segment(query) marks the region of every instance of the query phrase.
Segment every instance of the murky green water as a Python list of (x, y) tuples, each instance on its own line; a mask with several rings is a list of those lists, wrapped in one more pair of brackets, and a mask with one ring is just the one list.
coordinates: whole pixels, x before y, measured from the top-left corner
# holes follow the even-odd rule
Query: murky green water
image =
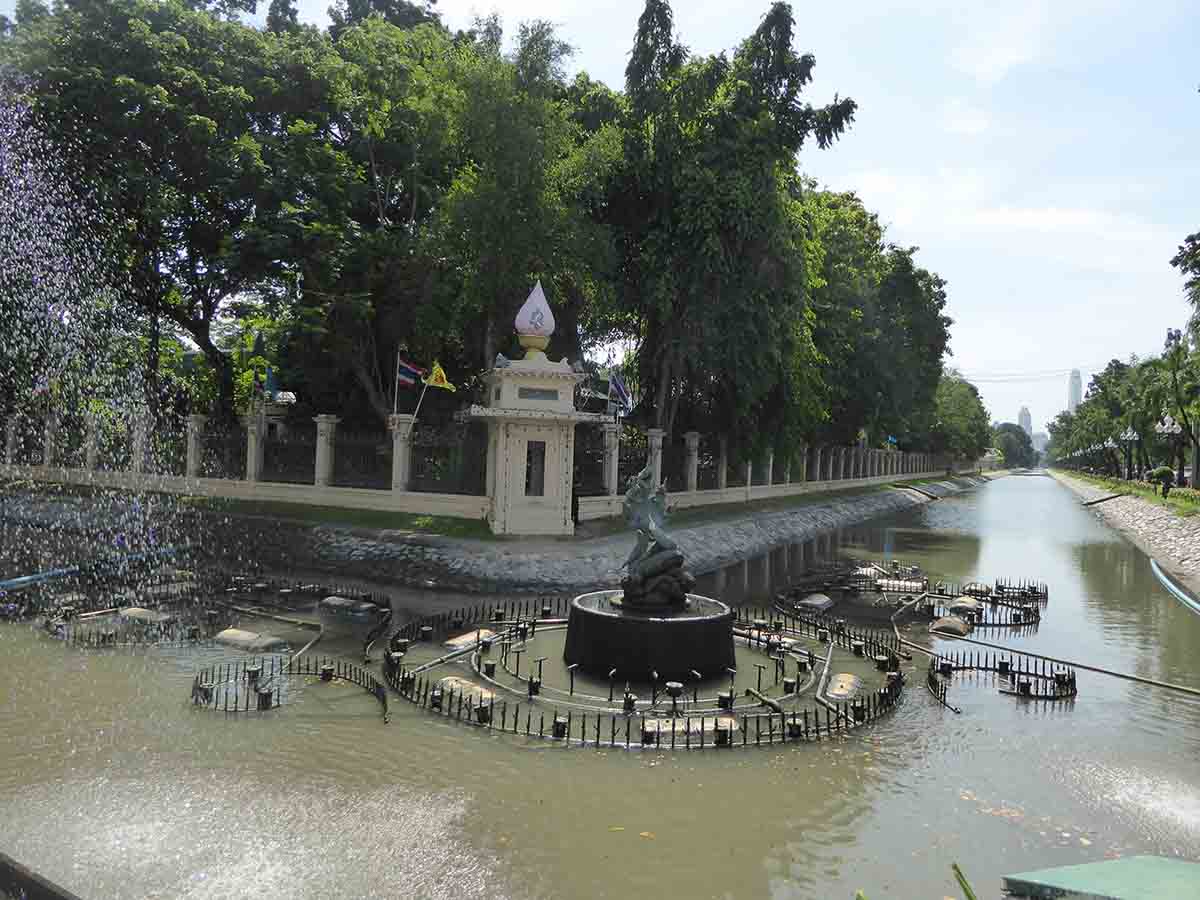
[[(860, 887), (873, 899), (958, 896), (948, 866), (958, 860), (985, 896), (996, 896), (1003, 873), (1137, 852), (1200, 857), (1200, 700), (1079, 671), (1079, 698), (1073, 705), (1022, 705), (996, 694), (994, 683), (955, 680), (950, 692), (962, 715), (937, 707), (915, 676), (896, 715), (847, 739), (823, 744), (700, 753), (573, 749), (469, 731), (394, 701), (391, 724), (382, 724), (376, 701), (364, 693), (301, 691), (296, 702), (271, 715), (229, 719), (188, 705), (188, 689), (197, 658), (179, 653), (82, 654), (16, 625), (0, 628), (0, 848), (85, 897), (711, 897), (848, 898)], [(811, 558), (841, 550), (913, 560), (954, 579), (1028, 577), (1049, 582), (1052, 597), (1039, 630), (1013, 644), (1200, 688), (1200, 620), (1156, 584), (1148, 560), (1048, 479), (1008, 477), (982, 488), (706, 577), (700, 590), (736, 601), (762, 598)], [(354, 637), (347, 633), (324, 647), (354, 653)], [(424, 607), (428, 596), (401, 600)]]

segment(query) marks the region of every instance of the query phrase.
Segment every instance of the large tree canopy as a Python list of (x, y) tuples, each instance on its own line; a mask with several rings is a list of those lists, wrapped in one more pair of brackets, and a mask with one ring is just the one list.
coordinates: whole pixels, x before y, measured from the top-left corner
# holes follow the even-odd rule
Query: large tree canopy
[[(249, 388), (249, 367), (269, 360), (300, 399), (295, 415), (335, 411), (351, 424), (381, 426), (392, 409), (396, 352), (421, 362), (439, 358), (465, 390), (430, 401), (435, 415), (469, 399), (498, 352), (513, 352), (512, 316), (536, 279), (542, 281), (559, 322), (551, 352), (576, 362), (626, 346), (624, 369), (639, 401), (635, 419), (677, 434), (690, 428), (728, 433), (745, 459), (769, 448), (784, 457), (806, 440), (967, 453), (976, 445), (939, 419), (948, 331), (946, 284), (920, 264), (915, 248), (894, 246), (862, 198), (820, 189), (796, 169), (805, 145), (829, 149), (854, 121), (855, 103), (834, 94), (810, 103), (815, 60), (802, 49), (789, 4), (771, 3), (755, 31), (727, 53), (695, 56), (681, 43), (667, 0), (647, 0), (633, 40), (623, 91), (568, 72), (571, 50), (547, 21), (520, 22), (508, 38), (494, 15), (457, 34), (442, 26), (433, 2), (334, 0), (328, 31), (299, 24), (295, 0), (64, 0), (53, 7), (23, 0), (0, 36), (10, 95), (21, 95), (70, 157), (67, 167), (109, 213), (113, 262), (123, 278), (151, 408), (161, 402), (162, 384), (187, 385), (193, 406), (231, 419)], [(249, 26), (243, 12), (261, 4), (266, 27)], [(201, 354), (201, 366), (179, 368), (189, 345)], [(265, 334), (265, 356), (249, 353), (255, 331)]]

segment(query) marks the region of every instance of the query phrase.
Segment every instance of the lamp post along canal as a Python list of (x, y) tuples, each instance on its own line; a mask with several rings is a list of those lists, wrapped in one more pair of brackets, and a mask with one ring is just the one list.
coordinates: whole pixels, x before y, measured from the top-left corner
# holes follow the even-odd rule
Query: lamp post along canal
[(1128, 427), (1120, 436), (1120, 440), (1125, 445), (1126, 467), (1126, 480), (1133, 480), (1133, 448), (1139, 437), (1138, 434), (1132, 427)]

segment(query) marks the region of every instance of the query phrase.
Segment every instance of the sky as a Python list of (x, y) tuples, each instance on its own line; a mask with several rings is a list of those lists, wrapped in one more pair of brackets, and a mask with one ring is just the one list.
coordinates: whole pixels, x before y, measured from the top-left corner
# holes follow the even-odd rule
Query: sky
[[(858, 102), (857, 122), (831, 149), (804, 148), (798, 167), (832, 189), (854, 190), (888, 227), (888, 241), (920, 248), (918, 260), (948, 281), (952, 357), (949, 362), (977, 384), (994, 421), (1016, 421), (1020, 406), (1028, 406), (1037, 432), (1066, 407), (1068, 370), (1081, 369), (1084, 383), (1110, 359), (1159, 351), (1168, 327), (1182, 327), (1189, 311), (1170, 259), (1185, 236), (1200, 229), (1200, 19), (1192, 2), (1081, 0), (982, 2), (935, 0), (867, 0), (861, 3), (796, 3), (796, 49), (814, 53), (817, 63), (807, 98), (816, 105), (846, 95)], [(450, 28), (467, 27), (475, 16), (498, 12), (510, 33), (527, 18), (548, 18), (575, 49), (574, 68), (619, 88), (644, 0), (439, 0), (436, 7)], [(757, 26), (768, 1), (678, 0), (673, 5), (679, 38), (697, 55), (728, 51)], [(298, 0), (302, 21), (326, 25), (329, 0)], [(14, 0), (0, 0), (0, 13), (10, 12)]]

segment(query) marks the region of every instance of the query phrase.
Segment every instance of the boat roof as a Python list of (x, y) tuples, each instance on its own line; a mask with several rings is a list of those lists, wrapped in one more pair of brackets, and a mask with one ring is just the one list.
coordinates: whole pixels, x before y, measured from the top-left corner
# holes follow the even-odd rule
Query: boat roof
[(1119, 859), (1039, 870), (1004, 877), (1004, 890), (1014, 898), (1073, 900), (1144, 900), (1148, 898), (1171, 898), (1200, 897), (1200, 864), (1169, 858), (1149, 856), (1134, 856)]

